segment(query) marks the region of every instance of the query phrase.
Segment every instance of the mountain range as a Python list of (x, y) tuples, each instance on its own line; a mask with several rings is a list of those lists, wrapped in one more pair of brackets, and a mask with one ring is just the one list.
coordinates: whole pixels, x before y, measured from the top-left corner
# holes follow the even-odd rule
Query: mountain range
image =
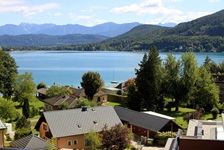
[(130, 23), (118, 24), (111, 22), (107, 22), (109, 23), (105, 23), (90, 27), (85, 26), (76, 24), (59, 25), (53, 24), (43, 24), (37, 25), (39, 24), (22, 23), (18, 25), (8, 24), (1, 26), (0, 27), (0, 35), (17, 35), (36, 34), (55, 35), (59, 35), (78, 34), (91, 34), (112, 37), (122, 34), (139, 25), (141, 24), (136, 22)]
[[(222, 10), (213, 14), (206, 16), (187, 22), (179, 24), (173, 27), (169, 27), (162, 25), (150, 25), (135, 23), (123, 24), (107, 23), (91, 27), (85, 27), (78, 25), (72, 25), (59, 26), (51, 24), (37, 25), (39, 27), (32, 27), (32, 25), (23, 23), (18, 26), (22, 27), (27, 34), (20, 35), (0, 35), (0, 46), (40, 46), (42, 50), (42, 46), (51, 46), (51, 49), (84, 50), (132, 50), (148, 50), (151, 45), (155, 45), (160, 51), (194, 51), (201, 52), (205, 51), (220, 52), (224, 52), (224, 10)], [(8, 32), (17, 33), (14, 29), (12, 24), (11, 29), (7, 29)], [(7, 27), (3, 25), (0, 29), (0, 34), (2, 34), (3, 29)], [(81, 34), (68, 34), (73, 32), (75, 26), (76, 32)], [(32, 32), (31, 31), (37, 34), (28, 34)], [(93, 29), (90, 33), (90, 28)], [(60, 30), (55, 30), (60, 28)]]

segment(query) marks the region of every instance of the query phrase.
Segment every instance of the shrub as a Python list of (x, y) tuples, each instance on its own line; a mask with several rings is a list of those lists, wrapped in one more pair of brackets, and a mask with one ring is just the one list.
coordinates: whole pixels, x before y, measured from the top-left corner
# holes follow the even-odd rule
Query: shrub
[(31, 127), (31, 122), (28, 120), (23, 116), (17, 120), (15, 129), (28, 128), (30, 129)]
[(218, 108), (214, 107), (211, 111), (213, 118), (214, 119), (216, 119), (218, 114), (219, 114), (219, 112)]
[(167, 141), (168, 138), (174, 138), (178, 135), (174, 132), (169, 131), (165, 132), (157, 132), (156, 136), (154, 137), (159, 140), (163, 140)]
[(14, 139), (16, 140), (29, 135), (33, 133), (32, 132), (31, 129), (27, 128), (19, 128), (21, 129), (17, 129), (15, 133)]
[(38, 108), (37, 108), (33, 106), (31, 106), (30, 113), (30, 117), (33, 117), (39, 114), (39, 112)]

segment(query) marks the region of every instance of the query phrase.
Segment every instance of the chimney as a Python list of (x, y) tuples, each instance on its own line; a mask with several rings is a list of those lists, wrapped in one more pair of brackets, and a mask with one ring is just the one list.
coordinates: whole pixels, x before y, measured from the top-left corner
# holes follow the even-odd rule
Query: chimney
[(88, 111), (87, 110), (87, 106), (83, 106), (81, 111), (84, 112)]

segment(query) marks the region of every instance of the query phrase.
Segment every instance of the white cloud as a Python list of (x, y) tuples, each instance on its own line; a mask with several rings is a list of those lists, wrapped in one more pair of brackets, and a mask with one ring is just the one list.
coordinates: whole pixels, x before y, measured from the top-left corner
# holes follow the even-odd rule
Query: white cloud
[(88, 22), (86, 26), (93, 26), (107, 22), (106, 20), (92, 20)]
[(5, 6), (15, 5), (23, 3), (23, 1), (21, 0), (0, 0), (0, 7)]
[(220, 1), (218, 0), (208, 0), (208, 2), (212, 3)]
[(146, 0), (141, 3), (137, 4), (132, 4), (128, 6), (118, 7), (116, 7), (110, 10), (110, 12), (119, 14), (122, 13), (136, 13), (138, 15), (150, 14), (153, 15), (166, 15), (175, 14), (179, 14), (183, 13), (179, 10), (172, 8), (164, 7), (163, 5), (163, 1), (161, 0)]
[(167, 23), (170, 22), (177, 23), (190, 21), (195, 19), (208, 15), (213, 13), (211, 12), (186, 12), (188, 13), (184, 13), (180, 15), (174, 15), (166, 16), (154, 19), (154, 20), (147, 22), (149, 24)]
[(87, 20), (93, 18), (93, 16), (89, 15), (91, 16), (83, 15), (78, 15), (74, 13), (70, 13), (68, 14), (71, 20), (72, 19), (74, 21), (83, 20)]
[(55, 9), (59, 7), (60, 5), (56, 3), (51, 3), (40, 5), (31, 6), (19, 5), (15, 5), (21, 3), (22, 1), (17, 0), (13, 0), (13, 2), (9, 3), (5, 3), (1, 5), (0, 6), (0, 13), (5, 13), (14, 12), (19, 14), (23, 14), (26, 17), (33, 17), (31, 16), (38, 14), (36, 13), (41, 13), (48, 10), (53, 9)]

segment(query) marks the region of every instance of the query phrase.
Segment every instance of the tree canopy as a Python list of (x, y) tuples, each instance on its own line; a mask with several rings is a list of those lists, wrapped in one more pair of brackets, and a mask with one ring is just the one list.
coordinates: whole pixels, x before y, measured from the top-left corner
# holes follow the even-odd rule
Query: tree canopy
[(83, 87), (88, 98), (88, 99), (92, 100), (94, 96), (100, 89), (104, 84), (104, 82), (101, 78), (100, 74), (97, 72), (86, 72), (88, 73), (84, 73), (82, 77), (82, 78), (81, 86)]
[(17, 68), (15, 60), (9, 55), (10, 54), (5, 52), (0, 49), (0, 93), (2, 93), (5, 98), (9, 99), (13, 93), (13, 89), (15, 81), (15, 78), (18, 72), (17, 73)]

